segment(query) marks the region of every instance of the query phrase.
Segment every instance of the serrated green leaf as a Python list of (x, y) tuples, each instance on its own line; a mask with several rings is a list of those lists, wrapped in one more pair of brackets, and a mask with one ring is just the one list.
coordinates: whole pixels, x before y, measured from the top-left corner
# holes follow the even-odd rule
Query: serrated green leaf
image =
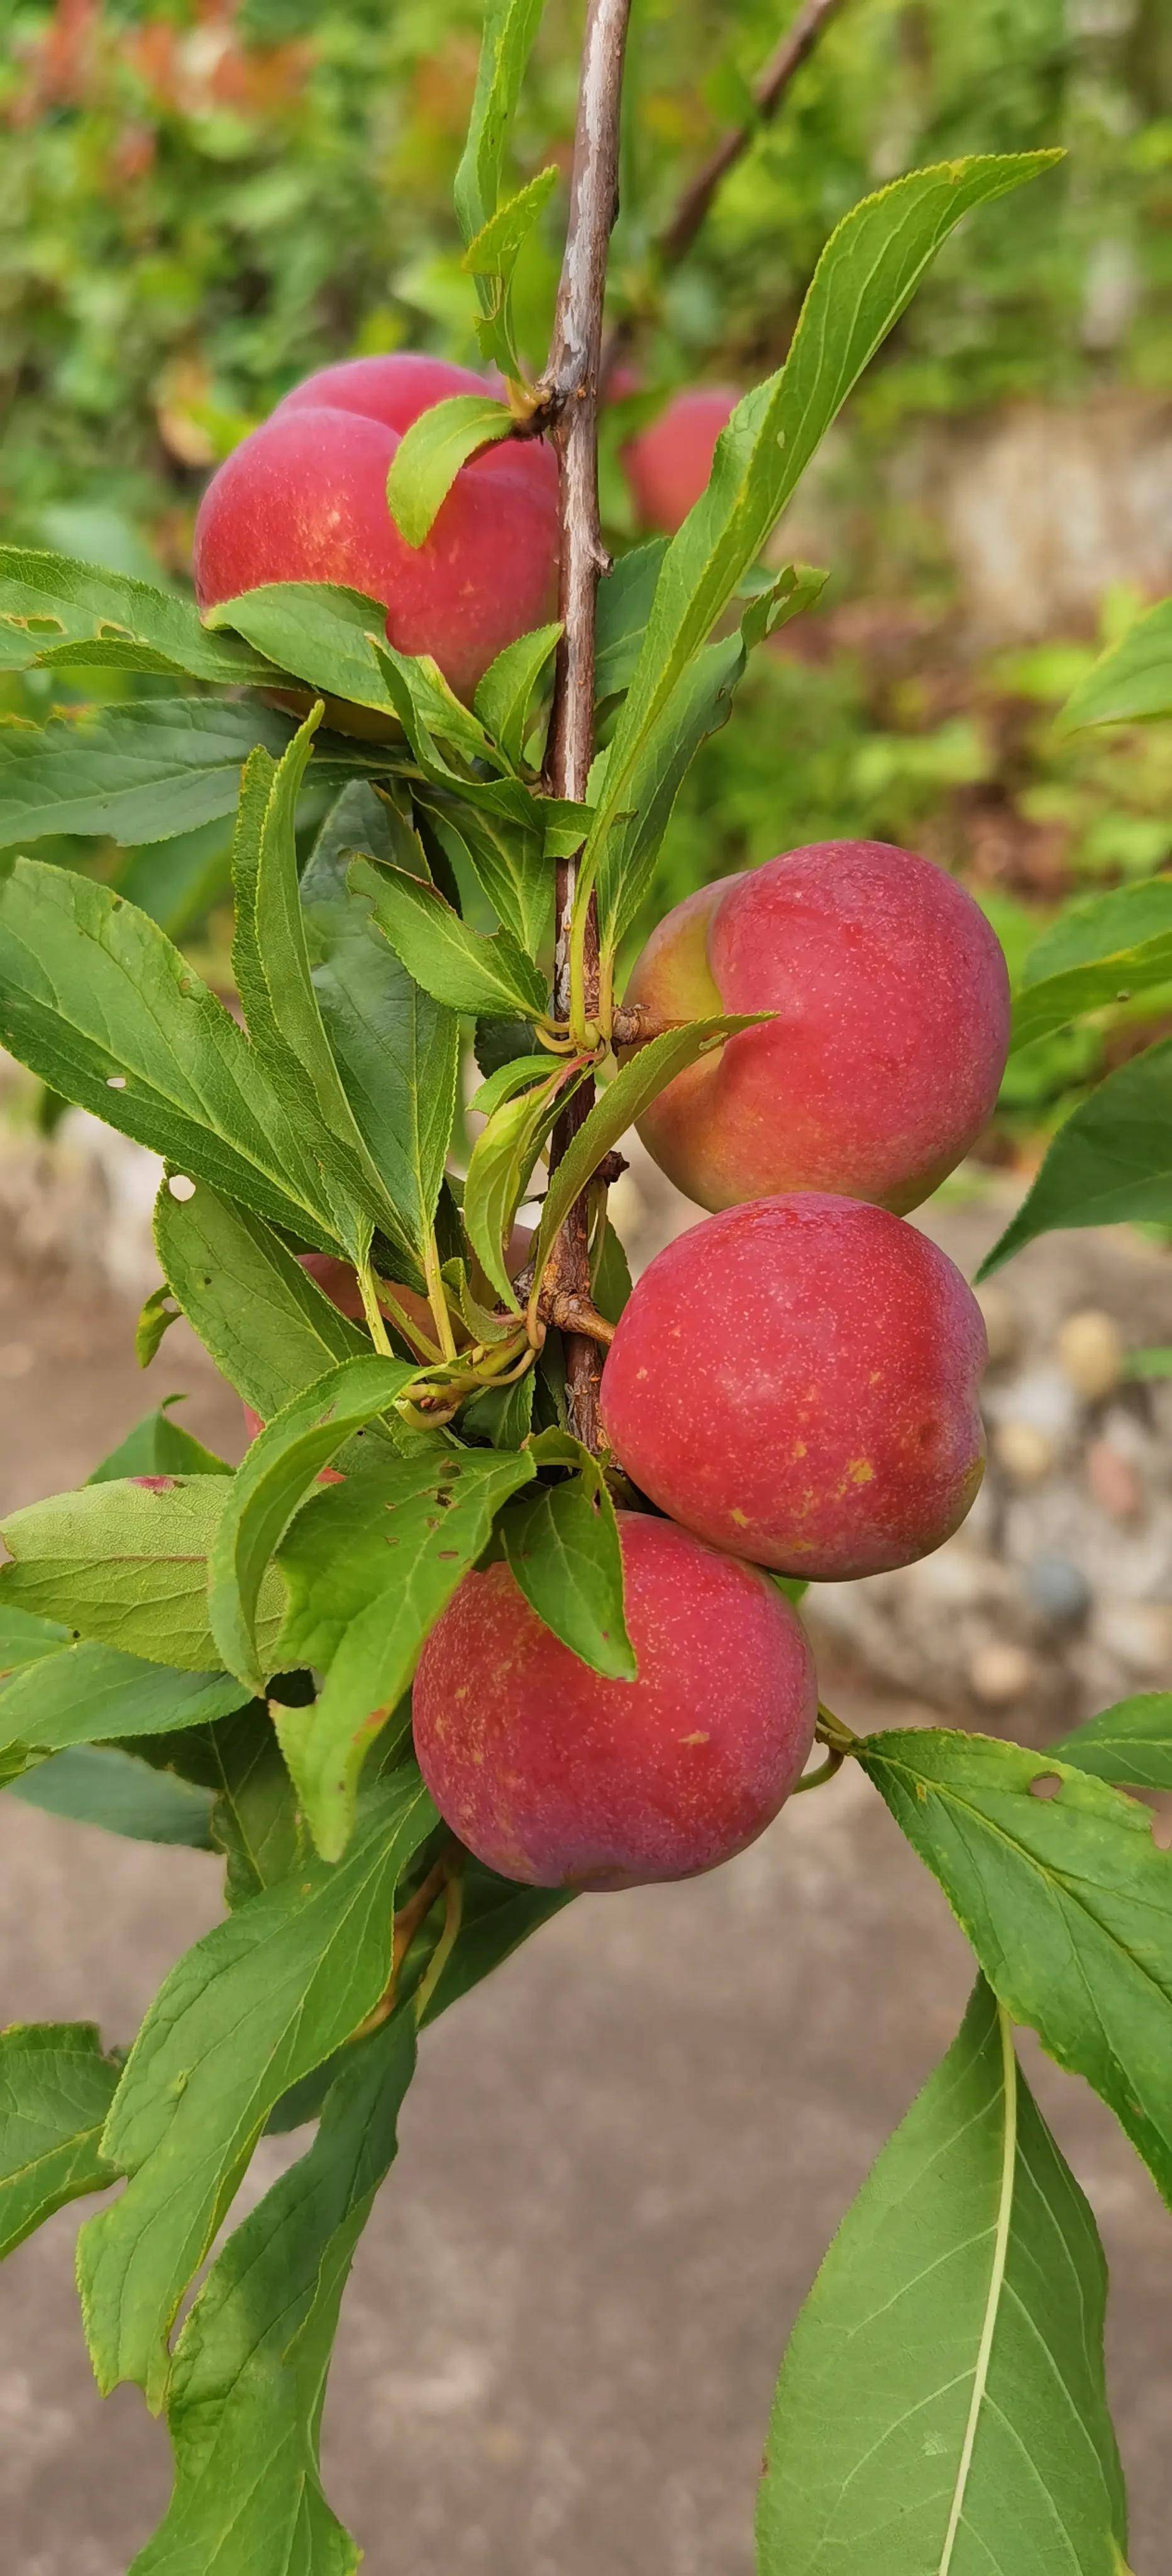
[(471, 1398), (462, 1409), (459, 1418), (461, 1436), (473, 1442), (482, 1442), (495, 1449), (516, 1450), (522, 1447), (531, 1430), (536, 1380), (535, 1371), (531, 1369), (508, 1385), (488, 1385)]
[[(555, 1063), (542, 1079), (499, 1099), (488, 1115), (487, 1123), (473, 1145), (465, 1180), (463, 1218), (469, 1241), (488, 1279), (504, 1302), (519, 1315), (520, 1308), (504, 1254), (518, 1208), (526, 1196), (535, 1160), (564, 1105), (579, 1086), (583, 1075), (575, 1063)], [(516, 1067), (508, 1066), (506, 1073), (514, 1076)]]
[(487, 0), (475, 93), (466, 141), (454, 184), (455, 207), (465, 242), (471, 244), (497, 211), (509, 131), (541, 14), (542, 0)]
[[(386, 612), (384, 603), (341, 585), (289, 582), (261, 585), (206, 611), (206, 626), (217, 634), (228, 628), (243, 637), (283, 669), (324, 696), (392, 715), (393, 703), (374, 641), (384, 639)], [(401, 751), (387, 751), (385, 766), (401, 765)]]
[(209, 1850), (212, 1801), (207, 1791), (117, 1747), (78, 1745), (51, 1757), (8, 1784), (10, 1794), (28, 1804), (69, 1821), (97, 1827), (129, 1839)]
[[(227, 1477), (215, 1476), (101, 1484), (53, 1497), (8, 1515), (0, 1531), (14, 1561), (0, 1568), (0, 1597), (5, 1605), (63, 1617), (78, 1634), (156, 1664), (207, 1677), (221, 1666), (207, 1614), (207, 1562), (233, 1487)], [(264, 1650), (273, 1650), (285, 1602), (279, 1578), (271, 1571), (262, 1588), (258, 1632)]]
[(475, 711), (514, 768), (520, 767), (530, 727), (532, 699), (553, 657), (563, 632), (560, 622), (546, 625), (516, 639), (498, 654), (479, 683), (474, 700)]
[(170, 1408), (186, 1401), (185, 1395), (175, 1394), (164, 1398), (159, 1407), (145, 1416), (90, 1474), (87, 1484), (115, 1481), (126, 1477), (166, 1474), (232, 1474), (230, 1464), (210, 1451), (181, 1425), (170, 1418)]
[(1135, 994), (1172, 980), (1172, 878), (1161, 878), (1119, 889), (1066, 911), (1028, 954), (1014, 1003), (1012, 1052), (1064, 1027), (1083, 1014), (1117, 1002), (1129, 1001)]
[(271, 684), (275, 676), (269, 664), (232, 639), (209, 637), (201, 624), (193, 600), (176, 592), (164, 592), (143, 581), (53, 553), (5, 546), (0, 547), (0, 668), (18, 670), (36, 667), (116, 667), (233, 686)]
[(205, 924), (208, 914), (230, 895), (230, 832), (224, 822), (215, 820), (162, 843), (153, 843), (124, 851), (111, 879), (119, 893), (149, 915), (173, 939), (182, 944)]
[(959, 1733), (925, 1730), (877, 1734), (860, 1742), (858, 1756), (907, 1837), (940, 1881), (994, 1991), (1015, 2020), (1030, 2025), (1059, 2064), (1082, 2075), (1104, 2099), (1150, 2168), (1165, 2197), (1172, 2200), (1172, 1856), (1153, 1845), (1150, 1813), (1105, 1783), (1056, 1759), (1002, 1741)]
[(1172, 1693), (1145, 1693), (1129, 1697), (1073, 1729), (1052, 1748), (1058, 1759), (1120, 1786), (1163, 1791), (1172, 1789)]
[(307, 1664), (325, 1675), (319, 1699), (310, 1709), (275, 1712), (280, 1741), (319, 1851), (333, 1859), (347, 1847), (360, 1769), (377, 1733), (394, 1713), (407, 1689), (427, 1634), (486, 1543), (497, 1511), (534, 1474), (533, 1460), (517, 1452), (450, 1451), (389, 1466), (356, 1485), (337, 1486), (307, 1504), (284, 1542), (278, 1561), (288, 1590), (289, 1610), (281, 1648), (292, 1664)]
[(555, 875), (550, 864), (545, 823), (540, 807), (521, 782), (501, 779), (448, 789), (428, 784), (416, 790), (416, 810), (426, 818), (457, 878), (461, 861), (478, 880), (505, 932), (533, 960), (550, 929)]
[(266, 1419), (332, 1364), (369, 1350), (369, 1341), (361, 1328), (344, 1317), (267, 1224), (210, 1189), (199, 1188), (190, 1199), (177, 1200), (164, 1185), (155, 1206), (155, 1241), (171, 1292), (228, 1382), (261, 1417)]
[(6, 1681), (15, 1674), (57, 1653), (60, 1647), (71, 1642), (71, 1632), (67, 1626), (0, 1603), (0, 1681)]
[(80, 2236), (78, 2270), (87, 2335), (99, 2385), (105, 2392), (127, 2377), (139, 2381), (156, 2407), (165, 2395), (169, 2360), (165, 2342), (184, 2291), (201, 2263), (237, 2189), (269, 2112), (281, 2094), (349, 2038), (379, 2002), (389, 1976), (395, 1891), (400, 1874), (437, 1819), (414, 1765), (406, 1764), (370, 1794), (350, 1851), (336, 1868), (311, 1860), (299, 1874), (254, 1899), (194, 1946), (166, 1978), (131, 2051), (104, 2133), (102, 2151), (130, 2177), (124, 2194)]
[(89, 1639), (62, 1643), (15, 1674), (0, 1691), (0, 1753), (16, 1746), (37, 1754), (52, 1753), (77, 1745), (166, 1733), (219, 1719), (241, 1706), (246, 1695), (237, 1681), (224, 1673), (172, 1669)]
[(51, 2215), (74, 2198), (109, 2187), (117, 2176), (99, 2152), (99, 2140), (118, 2080), (118, 2065), (103, 2053), (97, 2028), (90, 2023), (15, 2025), (0, 2033), (0, 2259), (7, 2255)]
[(387, 476), (386, 497), (389, 513), (402, 538), (414, 549), (423, 545), (460, 469), (473, 455), (511, 435), (515, 424), (508, 407), (491, 395), (463, 394), (433, 404), (410, 424), (397, 445)]
[(711, 481), (666, 552), (638, 664), (617, 723), (580, 880), (588, 889), (613, 822), (630, 808), (632, 778), (646, 742), (689, 665), (762, 548), (820, 441), (884, 338), (910, 301), (937, 250), (964, 214), (1022, 184), (1055, 162), (1055, 153), (978, 156), (913, 173), (860, 202), (839, 224), (820, 257), (783, 369), (743, 397), (718, 441)]
[(669, 540), (664, 536), (649, 539), (618, 558), (598, 586), (596, 610), (595, 693), (599, 704), (625, 691), (636, 670), (662, 564)]
[(352, 1436), (363, 1432), (376, 1415), (385, 1414), (417, 1374), (413, 1365), (369, 1353), (342, 1362), (294, 1397), (261, 1431), (236, 1474), (209, 1554), (209, 1621), (223, 1662), (257, 1694), (263, 1694), (266, 1678), (256, 1630), (256, 1616), (265, 1572), (297, 1509), (312, 1491), (319, 1475)]
[(1118, 642), (1107, 649), (1075, 690), (1059, 716), (1060, 731), (1067, 732), (1084, 727), (1151, 720), (1172, 715), (1172, 600), (1163, 600), (1138, 619)]
[(595, 1305), (606, 1320), (617, 1323), (631, 1294), (632, 1282), (627, 1255), (612, 1223), (608, 1219), (603, 1233), (594, 1252), (592, 1263), (592, 1293)]
[(1047, 1231), (1143, 1220), (1166, 1222), (1172, 1219), (1172, 1040), (1164, 1040), (1116, 1070), (1084, 1100), (1057, 1132), (1025, 1201), (980, 1266), (976, 1279), (983, 1281), (1026, 1244)]
[(623, 1565), (615, 1508), (598, 1462), (578, 1441), (552, 1429), (539, 1434), (529, 1445), (539, 1465), (570, 1466), (574, 1472), (564, 1484), (539, 1486), (502, 1515), (501, 1533), (509, 1566), (521, 1591), (540, 1619), (580, 1660), (610, 1679), (634, 1680), (637, 1672), (636, 1658), (625, 1623)]
[(317, 2137), (307, 2155), (277, 2182), (235, 2233), (210, 2272), (178, 2339), (166, 2412), (176, 2459), (175, 2490), (163, 2524), (134, 2562), (130, 2576), (203, 2576), (213, 2568), (248, 2570), (248, 2576), (354, 2576), (361, 2554), (330, 2510), (321, 2487), (318, 2453), (324, 2387), (350, 2263), (377, 2191), (395, 2157), (397, 2118), (416, 2063), (413, 2018), (404, 2012), (350, 2051), (327, 2096)]
[(106, 834), (126, 844), (162, 842), (234, 811), (243, 763), (258, 743), (279, 756), (291, 736), (288, 720), (254, 701), (182, 698), (135, 701), (53, 718), (43, 729), (10, 725), (0, 728), (0, 846), (31, 842), (47, 834)]
[(1107, 2404), (1102, 2353), (1106, 2270), (1091, 2210), (1034, 2104), (1015, 2057), (1010, 2024), (982, 1980), (955, 2043), (881, 2154), (839, 2231), (794, 2329), (774, 2403), (757, 2524), (759, 2576), (966, 2576), (1029, 2568), (1030, 2576), (1116, 2576), (1127, 2531), (1123, 2481)]
[(353, 863), (346, 879), (353, 893), (369, 900), (372, 918), (417, 983), (434, 998), (459, 1013), (537, 1018), (544, 1014), (548, 998), (542, 977), (504, 927), (487, 939), (471, 929), (436, 890), (398, 869), (377, 869), (361, 859)]
[(346, 1249), (322, 1203), (322, 1182), (236, 1022), (157, 926), (105, 886), (60, 868), (18, 858), (0, 868), (0, 1041), (56, 1092), (171, 1160), (181, 1174), (210, 1183), (326, 1250)]
[(210, 1825), (212, 1843), (225, 1857), (225, 1902), (232, 1911), (303, 1867), (309, 1852), (308, 1839), (268, 1709), (255, 1701), (236, 1718), (205, 1729), (206, 1754), (198, 1766), (213, 1798)]
[(399, 1218), (395, 1237), (422, 1271), (455, 1119), (459, 1036), (458, 1019), (419, 987), (373, 924), (369, 898), (347, 886), (347, 870), (356, 852), (390, 863), (393, 853), (386, 806), (368, 786), (358, 784), (344, 791), (325, 821), (301, 880), (300, 893), (314, 994), (357, 1123)]
[(661, 1090), (683, 1070), (740, 1029), (757, 1023), (752, 1016), (737, 1018), (709, 1018), (692, 1022), (664, 1033), (636, 1051), (603, 1090), (551, 1176), (534, 1247), (535, 1294), (561, 1225), (600, 1162)]

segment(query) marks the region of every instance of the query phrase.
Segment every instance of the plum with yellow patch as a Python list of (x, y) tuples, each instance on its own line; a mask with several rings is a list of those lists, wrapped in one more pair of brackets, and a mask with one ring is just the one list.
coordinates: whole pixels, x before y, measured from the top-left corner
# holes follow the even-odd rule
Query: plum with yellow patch
[(748, 873), (709, 885), (673, 909), (653, 932), (629, 980), (626, 1002), (667, 1018), (760, 1012), (774, 1015), (679, 1075), (645, 1111), (639, 1133), (656, 1162), (687, 1195), (711, 1210), (794, 1189), (830, 1190), (906, 1212), (925, 1199), (970, 1148), (993, 1111), (1005, 1065), (1010, 1031), (1009, 978), (998, 939), (971, 896), (932, 861), (881, 842), (843, 841), (795, 849)]
[(628, 1629), (639, 1669), (633, 1682), (601, 1678), (538, 1620), (504, 1561), (467, 1575), (424, 1647), (413, 1692), (416, 1755), (425, 1781), (446, 1822), (477, 1857), (505, 1876), (533, 1885), (609, 1889), (692, 1876), (717, 1866), (750, 1844), (774, 1818), (802, 1772), (813, 1742), (818, 1694), (807, 1640), (793, 1608), (763, 1574), (714, 1551), (671, 1523), (641, 1513), (619, 1514)]
[(856, 1578), (911, 1562), (938, 1547), (962, 1522), (980, 1486), (985, 1440), (977, 1398), (988, 1349), (980, 1308), (959, 1271), (925, 1235), (882, 1208), (828, 1194), (801, 1193), (761, 1201), (713, 1215), (676, 1239), (647, 1267), (622, 1315), (602, 1374), (601, 1405), (605, 1435), (629, 1476), (660, 1508), (713, 1545), (795, 1577)]
[(455, 691), (469, 700), (486, 668), (503, 648), (556, 614), (559, 483), (555, 455), (541, 440), (507, 440), (480, 451), (460, 468), (423, 545), (410, 547), (392, 519), (386, 501), (387, 474), (404, 432), (428, 409), (453, 396), (491, 391), (483, 379), (462, 368), (415, 353), (398, 353), (327, 366), (293, 389), (221, 465), (202, 498), (195, 529), (194, 574), (201, 609), (275, 582), (333, 583), (357, 590), (385, 604), (387, 639), (404, 655), (432, 655)]

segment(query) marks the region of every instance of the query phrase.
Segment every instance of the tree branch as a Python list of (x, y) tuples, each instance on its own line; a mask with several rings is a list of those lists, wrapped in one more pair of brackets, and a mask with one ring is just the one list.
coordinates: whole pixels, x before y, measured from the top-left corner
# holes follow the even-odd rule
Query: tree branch
[(753, 87), (756, 119), (726, 133), (686, 189), (672, 219), (660, 237), (658, 246), (661, 263), (670, 269), (684, 257), (701, 228), (720, 183), (747, 150), (761, 123), (768, 122), (775, 114), (794, 77), (817, 44), (826, 26), (842, 5), (842, 0), (805, 0)]
[[(610, 566), (601, 541), (597, 486), (597, 413), (603, 306), (610, 234), (617, 210), (619, 113), (630, 0), (588, 0), (571, 181), (570, 213), (550, 359), (540, 391), (542, 410), (552, 421), (559, 462), (561, 543), (559, 610), (564, 629), (557, 659), (546, 771), (550, 793), (579, 802), (585, 795), (594, 743), (595, 610), (598, 579)], [(575, 1434), (591, 1449), (598, 1449), (599, 1346), (583, 1334), (566, 1334), (568, 1405)], [(552, 1266), (558, 1294), (590, 1304), (589, 1203), (584, 1192), (565, 1222)], [(554, 1008), (559, 1019), (571, 1016), (570, 931), (577, 880), (577, 858), (557, 861)], [(592, 1105), (593, 1085), (584, 1084), (557, 1122), (551, 1145), (551, 1170), (559, 1162)], [(597, 1010), (598, 938), (593, 906), (586, 944), (585, 1016)]]

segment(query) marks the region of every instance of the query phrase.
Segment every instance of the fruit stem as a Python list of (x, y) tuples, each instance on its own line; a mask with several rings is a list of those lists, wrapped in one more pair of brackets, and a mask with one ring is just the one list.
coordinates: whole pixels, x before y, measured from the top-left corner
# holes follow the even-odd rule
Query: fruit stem
[(862, 1740), (823, 1703), (819, 1701), (816, 1725), (817, 1738), (842, 1757), (854, 1752)]
[(438, 1244), (433, 1226), (429, 1231), (425, 1248), (425, 1276), (428, 1298), (443, 1357), (453, 1361), (457, 1355), (457, 1348), (442, 1277)]
[(790, 1795), (796, 1795), (824, 1784), (838, 1773), (845, 1759), (845, 1753), (832, 1747), (825, 1761), (812, 1772), (802, 1775)]
[(447, 1862), (444, 1892), (444, 1923), (438, 1942), (415, 1994), (414, 2006), (417, 2025), (421, 2024), (459, 1936), (463, 1915), (463, 1883), (464, 1853), (458, 1849)]
[[(594, 744), (595, 615), (598, 580), (611, 566), (602, 544), (597, 485), (597, 408), (603, 308), (610, 233), (617, 210), (620, 104), (630, 0), (588, 0), (571, 179), (571, 205), (551, 352), (541, 388), (558, 456), (560, 539), (559, 610), (563, 631), (557, 654), (545, 782), (549, 794), (574, 802), (584, 802)], [(568, 1024), (580, 1049), (588, 1026), (598, 1019), (599, 979), (597, 904), (578, 904), (578, 854), (556, 861), (554, 1018)], [(601, 1370), (598, 1344), (581, 1333), (566, 1337), (567, 1397), (572, 1429), (593, 1452), (600, 1446), (598, 1395)], [(567, 1292), (590, 1300), (589, 1209), (585, 1192), (572, 1207), (562, 1230), (558, 1280)], [(593, 1084), (586, 1081), (567, 1104), (552, 1133), (549, 1169), (555, 1170), (592, 1106)]]
[(381, 1355), (390, 1358), (394, 1356), (379, 1304), (377, 1288), (370, 1258), (357, 1265), (356, 1271), (365, 1316), (375, 1350)]

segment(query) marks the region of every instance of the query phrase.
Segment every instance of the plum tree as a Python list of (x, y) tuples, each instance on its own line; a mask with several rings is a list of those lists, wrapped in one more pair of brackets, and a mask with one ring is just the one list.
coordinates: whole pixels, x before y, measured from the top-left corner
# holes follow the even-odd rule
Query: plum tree
[(766, 1199), (712, 1216), (675, 1240), (649, 1264), (621, 1317), (604, 1369), (601, 1402), (605, 1432), (626, 1472), (658, 1506), (714, 1545), (794, 1576), (846, 1579), (906, 1564), (936, 1548), (963, 1521), (981, 1481), (985, 1449), (976, 1391), (988, 1351), (980, 1308), (958, 1270), (923, 1234), (883, 1209), (820, 1192)]
[(691, 1197), (711, 1210), (794, 1189), (835, 1191), (905, 1212), (927, 1197), (975, 1141), (995, 1105), (1009, 1042), (1009, 982), (1000, 943), (971, 896), (936, 864), (886, 843), (830, 842), (790, 851), (754, 871), (709, 885), (677, 906), (654, 930), (631, 976), (626, 1000), (658, 1017), (761, 1011), (776, 1015), (682, 1073), (648, 1108), (639, 1124), (641, 1137), (665, 1173)]
[(797, 1615), (766, 1575), (710, 1548), (671, 1522), (639, 1513), (618, 1514), (628, 1625), (639, 1671), (632, 1682), (600, 1678), (542, 1624), (501, 1560), (468, 1574), (425, 1645), (413, 1692), (415, 1752), (441, 1814), (477, 1857), (511, 1878), (535, 1885), (608, 1889), (700, 1874), (747, 1847), (774, 1818), (801, 1774), (813, 1741), (818, 1699), (809, 1649)]
[(701, 495), (710, 477), (716, 441), (740, 398), (738, 389), (727, 386), (701, 386), (676, 394), (663, 410), (623, 451), (623, 462), (639, 519), (647, 529), (674, 535)]
[(385, 603), (387, 639), (402, 653), (432, 655), (456, 692), (468, 698), (498, 651), (554, 614), (558, 555), (557, 466), (552, 450), (539, 439), (508, 440), (479, 452), (460, 470), (423, 545), (415, 549), (400, 535), (386, 505), (387, 472), (403, 434), (424, 411), (453, 395), (486, 392), (485, 380), (459, 367), (420, 355), (398, 354), (347, 361), (321, 370), (294, 389), (221, 465), (204, 494), (195, 525), (194, 571), (199, 604), (205, 608), (267, 583), (322, 580), (355, 588)]

